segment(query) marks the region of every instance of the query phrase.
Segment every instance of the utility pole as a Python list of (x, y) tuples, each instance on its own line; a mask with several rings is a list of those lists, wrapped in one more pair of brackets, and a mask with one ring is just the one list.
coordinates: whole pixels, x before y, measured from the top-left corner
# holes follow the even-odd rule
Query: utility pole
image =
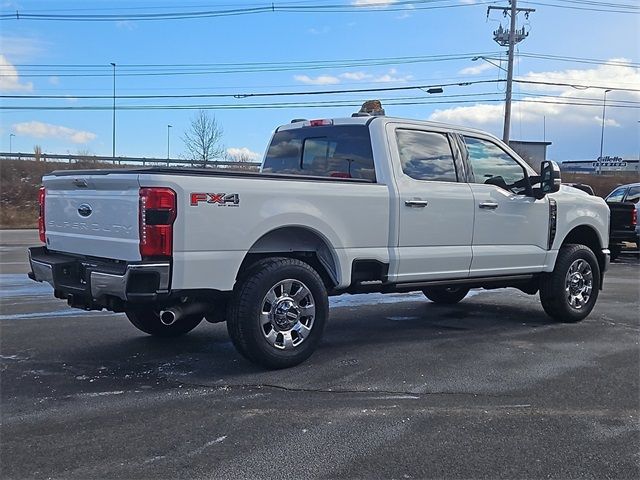
[(513, 73), (514, 57), (515, 45), (525, 39), (528, 35), (523, 26), (521, 30), (516, 30), (516, 24), (517, 14), (521, 12), (525, 12), (525, 17), (528, 18), (530, 13), (535, 12), (535, 9), (527, 8), (517, 8), (517, 0), (510, 0), (510, 7), (503, 7), (489, 6), (487, 9), (487, 18), (492, 10), (498, 10), (502, 12), (505, 17), (510, 15), (510, 25), (509, 30), (505, 30), (501, 25), (497, 30), (493, 32), (495, 41), (502, 46), (508, 46), (508, 54), (507, 83), (505, 99), (505, 112), (503, 132), (503, 141), (508, 144), (510, 135), (511, 107), (512, 95)]

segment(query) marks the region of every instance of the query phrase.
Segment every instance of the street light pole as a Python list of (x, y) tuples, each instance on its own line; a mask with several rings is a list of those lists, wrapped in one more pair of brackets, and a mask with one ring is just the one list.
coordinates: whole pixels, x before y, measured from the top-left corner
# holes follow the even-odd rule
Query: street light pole
[(611, 89), (608, 89), (604, 91), (603, 100), (603, 108), (602, 119), (601, 132), (600, 153), (600, 159), (602, 158), (603, 154), (603, 149), (604, 133), (605, 125), (606, 103), (606, 99), (607, 93), (611, 91)]
[(112, 62), (110, 64), (113, 68), (113, 113), (112, 136), (112, 155), (113, 161), (115, 164), (116, 146), (116, 63)]
[[(171, 159), (170, 158), (170, 130), (172, 127), (172, 125), (167, 125), (167, 160)], [(167, 164), (169, 163), (168, 161)]]
[(16, 135), (12, 133), (10, 133), (9, 138), (9, 150), (10, 156), (12, 153), (12, 138)]

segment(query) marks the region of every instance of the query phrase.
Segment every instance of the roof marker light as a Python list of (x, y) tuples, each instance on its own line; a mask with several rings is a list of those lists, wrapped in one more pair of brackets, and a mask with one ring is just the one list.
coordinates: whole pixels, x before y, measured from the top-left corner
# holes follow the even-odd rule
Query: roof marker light
[(329, 119), (318, 119), (314, 120), (311, 120), (307, 122), (305, 122), (305, 126), (312, 126), (310, 127), (319, 126), (333, 125), (333, 120)]

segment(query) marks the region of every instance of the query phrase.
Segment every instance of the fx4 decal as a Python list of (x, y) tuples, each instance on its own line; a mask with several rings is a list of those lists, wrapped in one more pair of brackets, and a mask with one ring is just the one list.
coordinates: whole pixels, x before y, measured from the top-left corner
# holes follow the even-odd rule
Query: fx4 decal
[(239, 194), (235, 193), (231, 194), (221, 193), (191, 193), (190, 198), (190, 202), (191, 206), (198, 206), (202, 202), (210, 204), (215, 204), (219, 206), (239, 206), (240, 201)]

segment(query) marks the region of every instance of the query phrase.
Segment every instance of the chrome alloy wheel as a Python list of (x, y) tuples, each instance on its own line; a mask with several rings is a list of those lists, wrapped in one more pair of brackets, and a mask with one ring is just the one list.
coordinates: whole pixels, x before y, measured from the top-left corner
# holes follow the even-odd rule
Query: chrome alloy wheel
[(262, 302), (260, 317), (261, 330), (264, 337), (270, 345), (281, 350), (290, 350), (298, 346), (310, 335), (315, 318), (315, 302), (312, 293), (304, 283), (293, 279), (287, 279), (276, 283), (267, 293)]
[(567, 300), (570, 306), (578, 310), (584, 307), (589, 301), (593, 287), (593, 273), (590, 265), (585, 259), (576, 259), (571, 265), (566, 275), (565, 282), (565, 290)]

